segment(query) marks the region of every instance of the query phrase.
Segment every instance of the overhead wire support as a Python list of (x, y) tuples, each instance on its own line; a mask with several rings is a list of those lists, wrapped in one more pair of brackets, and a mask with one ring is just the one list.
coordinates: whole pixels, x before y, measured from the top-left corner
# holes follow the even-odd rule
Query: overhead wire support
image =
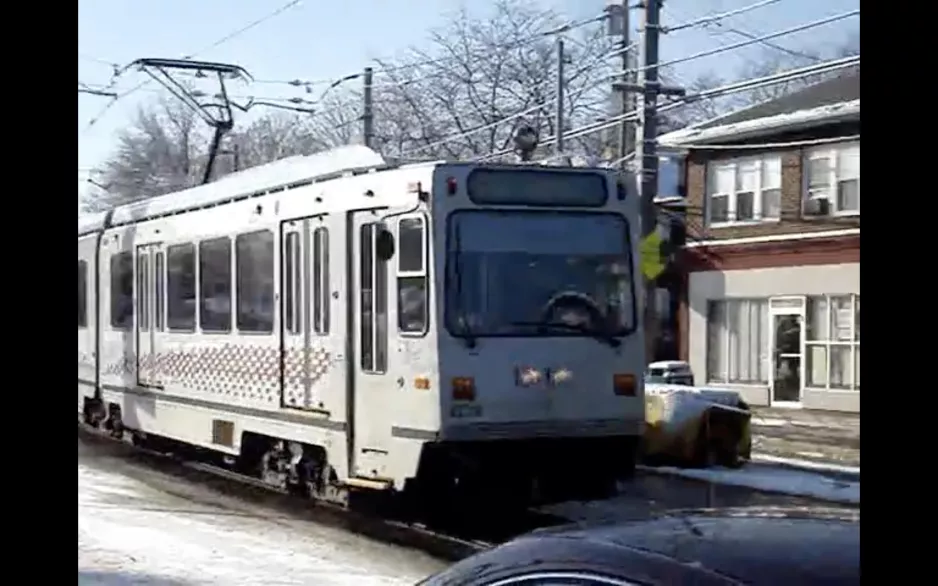
[(117, 94), (114, 92), (99, 90), (88, 88), (78, 88), (78, 93), (81, 93), (98, 96), (116, 98)]
[[(232, 103), (227, 92), (226, 79), (238, 79), (249, 82), (251, 78), (250, 74), (240, 66), (232, 64), (182, 59), (144, 58), (133, 62), (130, 66), (137, 66), (165, 88), (206, 122), (214, 130), (202, 183), (209, 183), (222, 138), (233, 126)], [(206, 104), (200, 102), (197, 95), (191, 90), (172, 77), (169, 70), (195, 71), (198, 77), (204, 76), (206, 71), (215, 74), (220, 87), (219, 102)], [(213, 115), (212, 110), (219, 113)]]
[[(240, 28), (222, 37), (206, 47), (183, 57), (184, 61), (193, 59), (200, 53), (217, 47), (277, 16), (287, 10), (300, 4), (302, 0), (290, 0), (276, 9)], [(104, 106), (88, 123), (83, 132), (89, 129), (119, 101), (146, 86), (149, 80), (144, 80), (128, 90), (120, 93)], [(105, 89), (109, 90), (114, 87), (122, 73), (130, 67), (120, 68), (114, 66), (115, 71), (109, 84)]]

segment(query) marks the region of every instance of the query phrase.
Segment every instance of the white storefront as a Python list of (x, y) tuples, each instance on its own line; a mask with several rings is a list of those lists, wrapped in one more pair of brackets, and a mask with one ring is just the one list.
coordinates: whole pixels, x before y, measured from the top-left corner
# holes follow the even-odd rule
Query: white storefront
[(688, 274), (687, 357), (699, 383), (739, 390), (750, 404), (859, 412), (860, 332), (860, 268), (859, 263), (836, 264), (696, 272)]

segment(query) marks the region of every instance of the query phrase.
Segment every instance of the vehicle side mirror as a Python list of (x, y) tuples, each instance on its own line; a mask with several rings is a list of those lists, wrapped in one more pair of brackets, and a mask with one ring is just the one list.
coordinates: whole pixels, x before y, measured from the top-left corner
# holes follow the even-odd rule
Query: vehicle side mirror
[(377, 257), (380, 261), (385, 262), (389, 261), (395, 255), (395, 239), (393, 233), (383, 228), (378, 234), (376, 238), (375, 246)]

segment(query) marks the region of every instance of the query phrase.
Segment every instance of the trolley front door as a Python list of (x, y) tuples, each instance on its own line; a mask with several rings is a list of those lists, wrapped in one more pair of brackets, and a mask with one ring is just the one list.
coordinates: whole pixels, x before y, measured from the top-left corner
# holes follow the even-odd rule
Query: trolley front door
[(378, 260), (376, 252), (376, 243), (383, 228), (381, 221), (383, 209), (349, 212), (347, 258), (349, 322), (350, 357), (349, 400), (350, 475), (365, 478), (386, 478), (387, 457), (391, 440), (391, 430), (387, 414), (392, 406), (394, 382), (388, 380), (388, 263)]
[(151, 244), (137, 247), (135, 296), (136, 306), (136, 330), (137, 384), (146, 387), (162, 387), (162, 382), (159, 369), (157, 333), (164, 328), (165, 302), (165, 261), (161, 245)]

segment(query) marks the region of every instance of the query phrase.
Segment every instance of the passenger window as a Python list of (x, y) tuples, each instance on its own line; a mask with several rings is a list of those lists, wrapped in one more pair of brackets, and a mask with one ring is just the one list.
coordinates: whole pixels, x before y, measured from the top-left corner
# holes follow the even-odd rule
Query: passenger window
[(200, 326), (203, 332), (229, 332), (231, 328), (231, 240), (225, 237), (200, 242), (199, 247), (199, 264)]
[(163, 252), (157, 252), (155, 259), (155, 274), (154, 276), (156, 288), (156, 293), (154, 313), (155, 317), (154, 322), (154, 329), (162, 332), (165, 326), (164, 317), (165, 289), (165, 261)]
[(375, 253), (376, 236), (381, 228), (378, 223), (362, 225), (360, 231), (360, 286), (361, 294), (360, 307), (361, 367), (363, 371), (373, 373), (385, 373), (387, 366), (387, 282), (386, 262), (382, 262), (377, 259)]
[(87, 262), (79, 259), (78, 264), (78, 327), (81, 328), (87, 327)]
[(137, 277), (137, 316), (138, 330), (143, 331), (147, 331), (149, 327), (149, 257), (147, 252), (138, 254)]
[(264, 230), (237, 236), (236, 241), (237, 322), (237, 329), (244, 332), (272, 333), (274, 322), (274, 239), (272, 231)]
[(423, 217), (402, 218), (398, 225), (398, 239), (399, 245), (397, 281), (398, 297), (398, 328), (401, 333), (425, 333), (428, 327), (429, 317), (428, 308), (429, 304), (428, 293), (427, 250), (424, 222)]
[(301, 254), (299, 234), (295, 232), (291, 232), (286, 235), (284, 254), (284, 316), (286, 333), (297, 334), (301, 331), (300, 313), (301, 291), (299, 272)]
[(111, 326), (116, 329), (128, 329), (132, 327), (134, 310), (133, 291), (134, 278), (133, 267), (133, 254), (129, 252), (123, 252), (111, 256), (110, 263), (110, 296)]
[(195, 331), (196, 302), (195, 249), (193, 244), (174, 245), (167, 248), (167, 325), (170, 330), (185, 331)]
[(321, 227), (314, 230), (313, 235), (313, 326), (316, 333), (322, 335), (328, 334), (330, 329), (330, 297), (329, 270), (329, 237), (327, 228)]

